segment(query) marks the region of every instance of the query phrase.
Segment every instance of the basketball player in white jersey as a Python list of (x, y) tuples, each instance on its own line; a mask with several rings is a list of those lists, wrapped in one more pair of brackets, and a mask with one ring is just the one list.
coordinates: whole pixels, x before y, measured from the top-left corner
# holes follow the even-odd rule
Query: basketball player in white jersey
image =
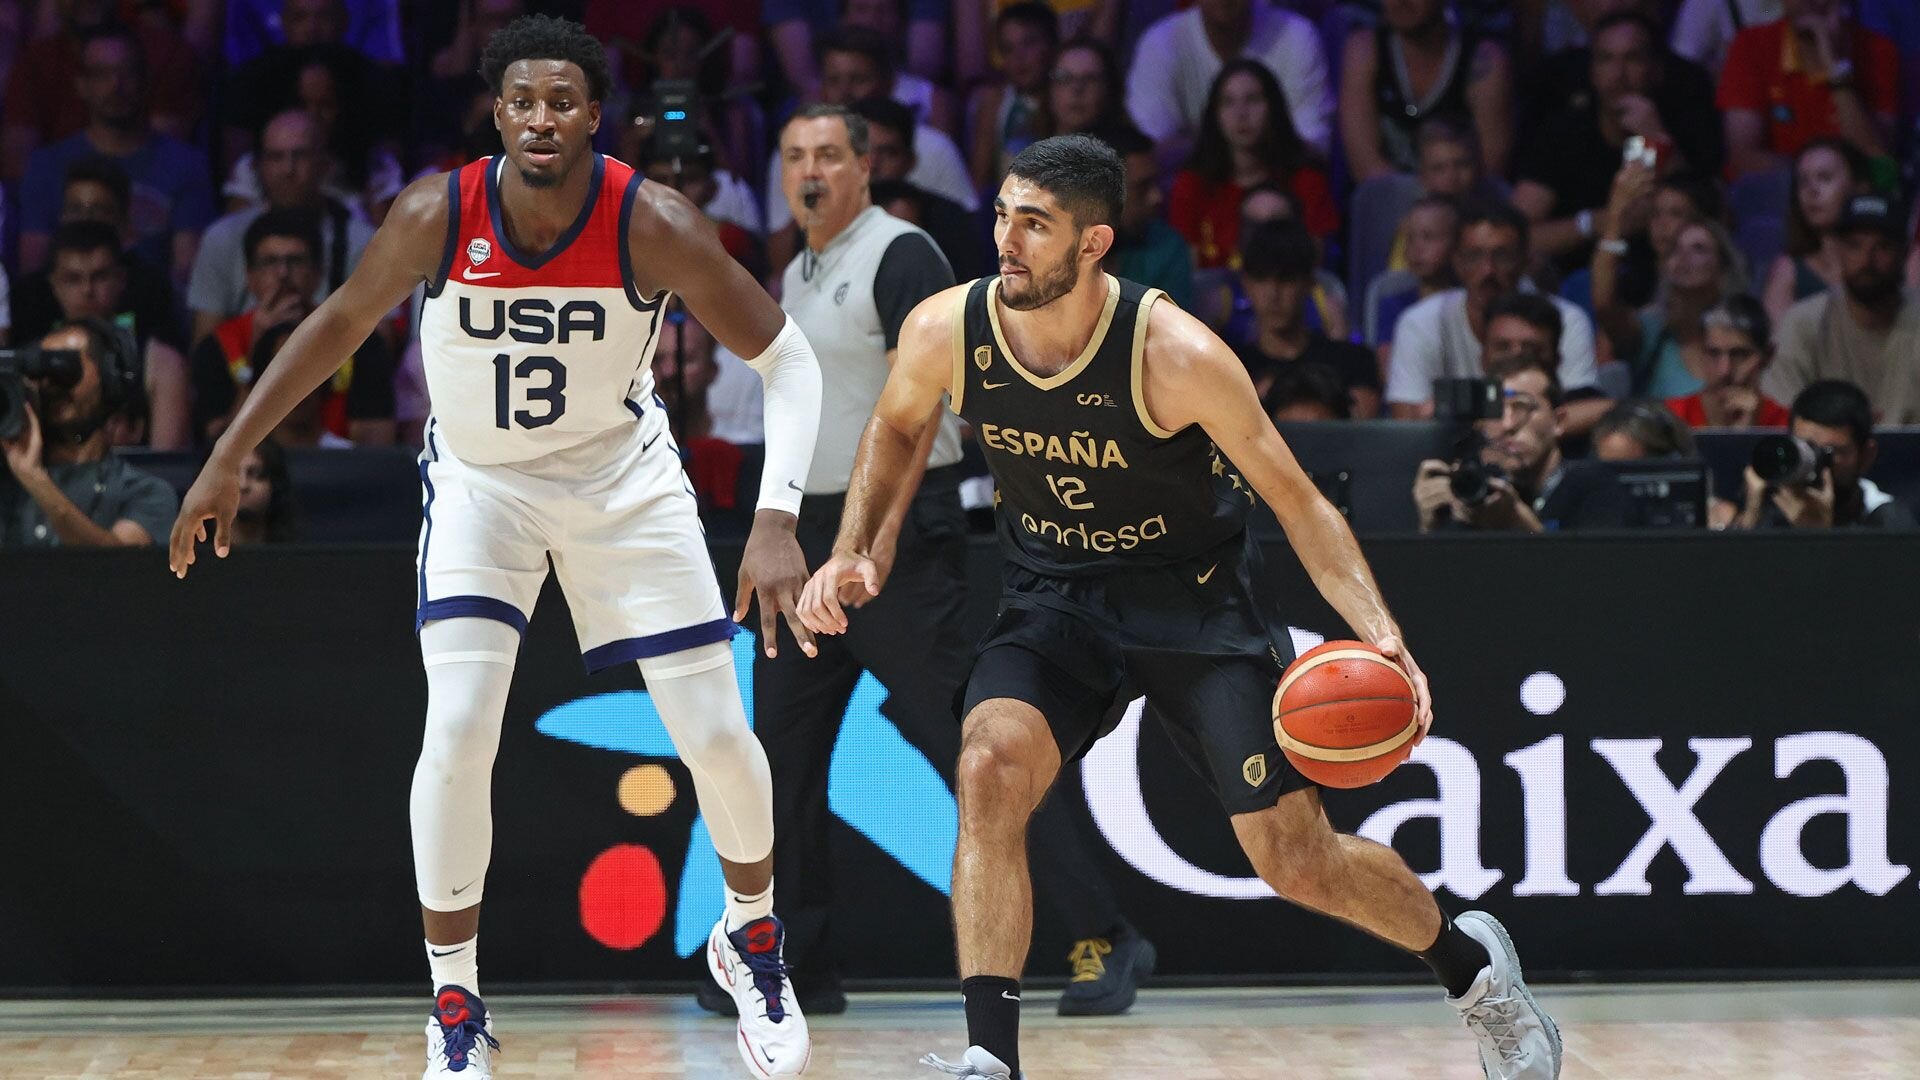
[[(518, 643), (552, 558), (590, 670), (636, 661), (692, 779), (726, 876), (726, 913), (709, 938), (708, 970), (739, 1006), (738, 1050), (755, 1077), (800, 1075), (809, 1060), (808, 1029), (786, 982), (780, 924), (772, 915), (772, 797), (765, 754), (746, 722), (727, 643), (757, 590), (763, 643), (772, 651), (776, 614), (784, 614), (803, 652), (814, 642), (792, 613), (807, 572), (793, 532), (818, 424), (821, 376), (806, 338), (720, 245), (713, 230), (681, 195), (590, 149), (609, 75), (601, 44), (575, 23), (534, 15), (495, 33), (481, 59), (505, 153), (412, 183), (401, 195), (352, 276), (300, 326), (247, 400), (187, 496), (171, 537), (170, 567), (184, 577), (212, 520), (216, 554), (227, 555), (242, 459), (294, 406), (341, 365), (392, 308), (425, 282), (421, 337), (433, 412), (425, 431), (417, 625), (429, 688), (425, 740), (410, 799), (416, 874), (435, 998), (427, 1029), (427, 1076), (487, 1077), (496, 1043), (477, 985), (477, 926), (491, 842), (490, 774)], [(754, 525), (743, 559), (733, 619), (728, 617), (665, 412), (653, 395), (650, 361), (670, 292), (765, 380), (766, 467)]]

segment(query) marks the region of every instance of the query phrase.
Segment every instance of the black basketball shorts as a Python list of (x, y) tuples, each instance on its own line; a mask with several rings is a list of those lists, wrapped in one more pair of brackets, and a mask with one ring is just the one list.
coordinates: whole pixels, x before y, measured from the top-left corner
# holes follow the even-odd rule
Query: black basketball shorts
[(1275, 740), (1271, 716), (1272, 697), (1294, 650), (1284, 625), (1255, 591), (1258, 551), (1236, 539), (1231, 546), (1187, 563), (1075, 577), (1045, 575), (1010, 562), (1005, 565), (1000, 611), (981, 644), (958, 703), (963, 719), (985, 700), (1009, 698), (1030, 704), (1046, 718), (1064, 764), (1077, 759), (1116, 726), (1131, 700), (1143, 696), (1184, 758), (1210, 785), (1230, 815), (1271, 808), (1282, 795), (1311, 784), (1288, 765)]

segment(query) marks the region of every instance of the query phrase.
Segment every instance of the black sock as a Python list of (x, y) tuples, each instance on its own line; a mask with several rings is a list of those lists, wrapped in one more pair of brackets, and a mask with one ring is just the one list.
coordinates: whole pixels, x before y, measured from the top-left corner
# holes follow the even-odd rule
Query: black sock
[(1430, 967), (1450, 996), (1458, 998), (1470, 988), (1482, 969), (1490, 965), (1490, 956), (1485, 947), (1456, 927), (1450, 915), (1441, 907), (1442, 926), (1433, 945), (1414, 954)]
[(1019, 1075), (1018, 1045), (1020, 985), (1017, 980), (992, 976), (974, 976), (963, 980), (963, 992), (970, 1045), (980, 1046), (1008, 1065), (1012, 1075)]

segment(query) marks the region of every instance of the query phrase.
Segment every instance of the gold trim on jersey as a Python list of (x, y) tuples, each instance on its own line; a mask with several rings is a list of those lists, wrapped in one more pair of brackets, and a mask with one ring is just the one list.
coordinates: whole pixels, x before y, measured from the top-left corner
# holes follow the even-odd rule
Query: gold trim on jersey
[(1144, 392), (1143, 377), (1146, 339), (1151, 306), (1166, 295), (1162, 290), (1150, 289), (1141, 296), (1134, 318), (1133, 337), (1131, 352), (1131, 392), (1138, 419), (1148, 432), (1161, 439), (1173, 438), (1178, 433), (1161, 427), (1150, 416)]
[(966, 365), (966, 312), (969, 289), (962, 289), (960, 293), (954, 314), (953, 345), (953, 369), (948, 400), (948, 405), (953, 415), (960, 416), (967, 378)]
[(995, 342), (1013, 370), (1039, 390), (1055, 389), (1069, 382), (1088, 366), (1105, 340), (1119, 300), (1119, 283), (1113, 276), (1103, 274), (1107, 287), (1107, 295), (1103, 309), (1092, 334), (1081, 354), (1065, 368), (1050, 376), (1041, 377), (1029, 370), (1018, 358), (1006, 341), (997, 310), (997, 297), (1000, 280), (997, 276), (989, 285), (986, 305)]

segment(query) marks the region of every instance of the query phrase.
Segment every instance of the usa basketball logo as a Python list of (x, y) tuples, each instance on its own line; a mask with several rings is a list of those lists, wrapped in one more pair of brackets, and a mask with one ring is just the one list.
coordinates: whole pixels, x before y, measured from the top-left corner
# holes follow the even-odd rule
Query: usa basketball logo
[(466, 253), (471, 263), (476, 267), (484, 263), (490, 258), (492, 249), (488, 239), (476, 237), (469, 242), (466, 249)]

